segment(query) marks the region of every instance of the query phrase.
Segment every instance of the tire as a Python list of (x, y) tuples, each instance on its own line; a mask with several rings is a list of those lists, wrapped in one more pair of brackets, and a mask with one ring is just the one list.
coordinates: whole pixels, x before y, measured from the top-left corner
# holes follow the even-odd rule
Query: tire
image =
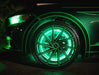
[(78, 54), (78, 52), (80, 48), (80, 43), (79, 38), (76, 31), (71, 27), (69, 25), (62, 21), (53, 21), (46, 23), (39, 27), (34, 34), (30, 40), (31, 41), (30, 45), (33, 55), (35, 58), (39, 63), (44, 65), (48, 67), (55, 68), (59, 68), (67, 66), (72, 63), (77, 56)]

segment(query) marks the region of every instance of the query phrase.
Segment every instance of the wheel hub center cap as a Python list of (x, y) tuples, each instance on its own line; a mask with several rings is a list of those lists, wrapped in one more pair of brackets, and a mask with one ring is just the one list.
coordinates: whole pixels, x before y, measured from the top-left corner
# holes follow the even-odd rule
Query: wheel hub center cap
[(55, 48), (59, 48), (59, 44), (57, 43), (53, 43), (53, 47)]

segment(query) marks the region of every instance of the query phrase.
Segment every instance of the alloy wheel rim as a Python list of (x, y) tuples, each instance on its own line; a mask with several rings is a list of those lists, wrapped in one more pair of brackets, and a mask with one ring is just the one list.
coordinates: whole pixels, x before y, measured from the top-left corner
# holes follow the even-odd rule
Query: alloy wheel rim
[(75, 38), (71, 32), (70, 30), (65, 27), (57, 26), (54, 25), (54, 26), (43, 29), (40, 33), (37, 38), (36, 47), (36, 52), (38, 56), (41, 61), (48, 65), (53, 65), (60, 66), (62, 63), (62, 65), (67, 62), (69, 62), (72, 58), (76, 51), (76, 45)]

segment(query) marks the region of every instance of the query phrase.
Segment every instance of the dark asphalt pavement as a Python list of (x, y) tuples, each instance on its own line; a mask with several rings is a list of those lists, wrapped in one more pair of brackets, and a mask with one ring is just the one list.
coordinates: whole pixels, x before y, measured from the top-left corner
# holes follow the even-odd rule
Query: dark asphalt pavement
[(39, 64), (29, 65), (25, 63), (27, 62), (23, 61), (27, 59), (23, 57), (25, 56), (22, 57), (22, 55), (18, 55), (18, 56), (14, 54), (15, 55), (4, 52), (1, 52), (0, 55), (0, 75), (99, 75), (99, 62), (95, 61), (93, 63), (93, 60), (89, 61), (83, 61), (74, 63), (67, 67), (63, 69), (59, 70), (54, 70), (40, 67), (40, 66), (37, 65)]

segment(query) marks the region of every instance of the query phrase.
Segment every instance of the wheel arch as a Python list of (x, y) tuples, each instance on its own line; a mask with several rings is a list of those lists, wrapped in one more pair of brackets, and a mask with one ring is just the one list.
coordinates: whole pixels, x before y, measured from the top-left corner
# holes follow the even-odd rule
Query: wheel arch
[[(79, 52), (83, 55), (85, 55), (85, 51), (88, 50), (90, 50), (89, 44), (90, 46), (90, 40), (89, 35), (85, 27), (81, 21), (77, 18), (71, 14), (64, 12), (48, 12), (46, 13), (45, 13), (37, 17), (30, 23), (28, 28), (26, 32), (23, 34), (27, 34), (23, 37), (26, 37), (24, 38), (25, 42), (24, 40), (23, 45), (24, 48), (23, 48), (25, 51), (24, 50), (25, 54), (26, 54), (30, 52), (31, 51), (27, 51), (28, 48), (30, 48), (26, 45), (28, 45), (28, 40), (30, 39), (27, 39), (31, 36), (31, 32), (35, 33), (36, 30), (42, 25), (48, 21), (44, 22), (45, 19), (50, 17), (59, 16), (70, 20), (74, 23), (75, 23), (76, 26), (73, 27), (78, 28), (76, 30), (80, 32), (79, 36), (82, 37), (83, 37), (80, 41), (81, 43), (81, 52)], [(40, 22), (43, 23), (38, 25), (38, 26), (36, 25)], [(84, 42), (82, 39), (84, 38)]]

